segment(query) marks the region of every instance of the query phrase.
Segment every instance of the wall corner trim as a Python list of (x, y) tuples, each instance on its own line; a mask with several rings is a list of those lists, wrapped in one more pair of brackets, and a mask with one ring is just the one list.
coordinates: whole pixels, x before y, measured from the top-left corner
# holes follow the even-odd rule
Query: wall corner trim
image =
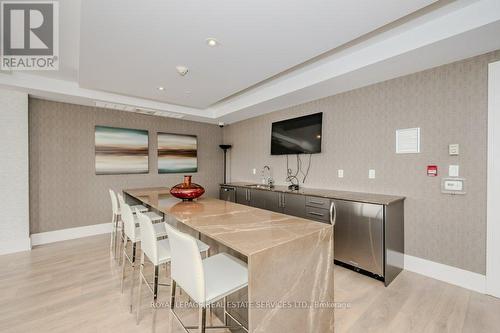
[(405, 255), (405, 270), (406, 270), (432, 278), (467, 289), (481, 293), (486, 293), (486, 276), (481, 274), (446, 265), (409, 255)]
[(31, 249), (31, 245), (30, 238), (28, 237), (24, 239), (15, 239), (6, 241), (2, 241), (0, 245), (0, 255), (8, 254), (26, 251), (30, 251)]
[(31, 235), (31, 245), (34, 246), (56, 242), (61, 241), (74, 239), (97, 235), (103, 234), (110, 233), (112, 229), (112, 223), (104, 223), (103, 224), (99, 224), (80, 227), (70, 228), (53, 231), (38, 233)]

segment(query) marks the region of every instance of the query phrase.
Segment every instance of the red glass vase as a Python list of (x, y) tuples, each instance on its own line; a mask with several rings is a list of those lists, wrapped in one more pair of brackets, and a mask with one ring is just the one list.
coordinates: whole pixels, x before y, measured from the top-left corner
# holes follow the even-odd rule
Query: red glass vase
[(192, 175), (185, 175), (184, 178), (184, 182), (176, 185), (170, 189), (170, 192), (173, 196), (183, 200), (184, 201), (191, 201), (194, 199), (199, 197), (204, 194), (205, 190), (202, 186), (191, 182)]

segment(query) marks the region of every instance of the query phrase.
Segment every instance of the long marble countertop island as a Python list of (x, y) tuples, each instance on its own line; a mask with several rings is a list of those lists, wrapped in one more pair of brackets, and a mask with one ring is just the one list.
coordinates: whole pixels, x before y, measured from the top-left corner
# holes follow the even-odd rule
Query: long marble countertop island
[(248, 327), (250, 332), (334, 332), (333, 265), (333, 229), (330, 225), (212, 198), (203, 197), (191, 202), (184, 202), (171, 196), (167, 187), (123, 190), (127, 200), (144, 204), (164, 214), (167, 219), (172, 218), (194, 232), (200, 233), (205, 240), (211, 240), (212, 253), (228, 248), (238, 253), (248, 264), (249, 279), (248, 294)]

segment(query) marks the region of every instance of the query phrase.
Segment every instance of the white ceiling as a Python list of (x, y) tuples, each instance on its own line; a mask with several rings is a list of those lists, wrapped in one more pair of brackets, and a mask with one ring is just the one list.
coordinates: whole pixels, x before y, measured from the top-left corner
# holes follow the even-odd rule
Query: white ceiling
[[(119, 104), (133, 110), (137, 108), (157, 111), (164, 115), (209, 122), (234, 122), (261, 114), (479, 54), (500, 48), (500, 0), (472, 0), (440, 1), (420, 10), (434, 0), (330, 1), (326, 0), (240, 1), (213, 0), (200, 2), (173, 0), (169, 1), (95, 0), (60, 1), (60, 70), (56, 72), (17, 72), (0, 75), (0, 87), (24, 90), (37, 97), (93, 106), (96, 101)], [(187, 65), (191, 72), (184, 78), (175, 72), (175, 65)], [(214, 48), (208, 47), (204, 40), (209, 37), (216, 37), (222, 45)], [(417, 11), (394, 24), (389, 23)], [(165, 86), (164, 92), (157, 91), (156, 86)]]
[[(357, 0), (284, 0), (280, 1), (258, 0), (247, 1), (219, 0), (204, 1), (194, 0), (147, 1), (125, 0), (104, 1), (100, 0), (86, 0), (82, 2), (79, 83), (81, 87), (100, 90), (199, 108), (205, 108), (244, 89), (393, 21), (435, 1), (431, 0)], [(187, 76), (181, 77), (175, 70), (175, 65), (185, 65), (191, 70)], [(208, 47), (205, 40), (213, 36), (221, 43), (219, 47)], [(157, 91), (157, 86), (165, 86), (165, 91)]]

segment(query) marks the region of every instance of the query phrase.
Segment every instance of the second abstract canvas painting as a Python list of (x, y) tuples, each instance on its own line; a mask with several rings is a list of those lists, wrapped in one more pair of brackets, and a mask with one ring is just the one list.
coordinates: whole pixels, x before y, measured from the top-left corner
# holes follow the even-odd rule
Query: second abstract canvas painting
[(157, 139), (158, 141), (158, 173), (186, 173), (197, 172), (197, 136), (164, 133), (158, 133)]

